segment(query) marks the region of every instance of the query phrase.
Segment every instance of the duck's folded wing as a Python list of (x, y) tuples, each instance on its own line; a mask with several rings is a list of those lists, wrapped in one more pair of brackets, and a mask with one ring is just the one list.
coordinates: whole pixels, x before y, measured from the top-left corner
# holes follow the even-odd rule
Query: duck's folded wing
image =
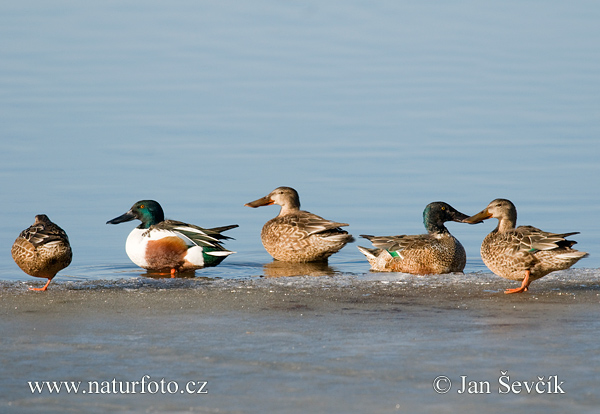
[(59, 227), (55, 225), (47, 225), (40, 223), (31, 226), (21, 232), (20, 236), (29, 241), (33, 246), (37, 247), (52, 242), (64, 240), (68, 240), (66, 233)]
[(171, 231), (177, 235), (186, 239), (192, 244), (209, 247), (222, 248), (221, 244), (221, 240), (232, 238), (221, 234), (220, 231), (224, 231), (233, 228), (238, 227), (237, 225), (227, 226), (211, 229), (207, 229), (186, 223), (173, 220), (166, 220), (152, 227), (158, 229)]
[(204, 230), (209, 234), (215, 234), (216, 238), (225, 240), (228, 239), (234, 239), (231, 237), (220, 234), (221, 233), (228, 230), (239, 227), (239, 225), (235, 224), (237, 225), (231, 225), (212, 228), (206, 229)]
[(401, 251), (407, 248), (418, 248), (421, 246), (425, 246), (432, 238), (428, 235), (425, 234), (421, 235), (406, 235), (386, 236), (382, 236), (360, 235), (364, 238), (370, 240), (374, 247), (390, 251)]
[(540, 250), (550, 250), (562, 247), (570, 247), (577, 243), (571, 240), (566, 240), (566, 237), (576, 234), (579, 232), (574, 232), (559, 234), (546, 232), (532, 226), (520, 226), (511, 234), (515, 241), (515, 245), (518, 246), (518, 250), (532, 252)]
[(301, 212), (303, 213), (296, 216), (290, 216), (293, 222), (290, 224), (296, 225), (302, 230), (307, 232), (307, 235), (315, 234), (332, 230), (336, 230), (340, 232), (348, 233), (340, 228), (342, 227), (350, 225), (346, 223), (335, 222), (328, 220), (314, 214), (306, 212)]

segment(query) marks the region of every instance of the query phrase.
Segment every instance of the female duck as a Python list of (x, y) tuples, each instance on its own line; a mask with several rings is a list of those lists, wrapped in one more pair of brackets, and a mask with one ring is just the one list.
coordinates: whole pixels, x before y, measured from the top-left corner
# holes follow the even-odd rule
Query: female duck
[(566, 237), (579, 233), (575, 232), (560, 234), (550, 233), (531, 226), (520, 226), (515, 228), (517, 219), (517, 209), (511, 201), (504, 199), (495, 199), (482, 211), (464, 221), (472, 223), (491, 218), (498, 218), (498, 226), (489, 234), (484, 239), (481, 246), (481, 255), (484, 262), (489, 269), (498, 276), (523, 282), (519, 288), (505, 290), (507, 294), (527, 291), (530, 283), (554, 271), (566, 269), (588, 254), (571, 248), (577, 242), (570, 240), (566, 240)]
[(64, 230), (54, 223), (46, 216), (46, 215), (36, 215), (34, 224), (28, 228), (22, 231), (12, 246), (11, 253), (13, 258), (16, 263), (23, 271), (29, 275), (48, 279), (47, 283), (41, 288), (29, 288), (30, 290), (45, 291), (52, 280), (59, 271), (65, 268), (71, 263), (72, 257), (72, 252), (67, 234)]
[(447, 203), (441, 202), (432, 202), (425, 207), (423, 214), (424, 225), (428, 233), (419, 235), (379, 236), (360, 235), (371, 241), (376, 248), (370, 249), (359, 246), (358, 248), (367, 258), (373, 271), (401, 272), (415, 274), (439, 274), (455, 272), (462, 272), (466, 263), (466, 256), (465, 249), (457, 239), (450, 234), (444, 223), (448, 221), (464, 222), (468, 216), (459, 212)]
[(232, 239), (219, 233), (239, 226), (233, 225), (209, 229), (205, 229), (194, 225), (172, 220), (165, 220), (163, 210), (159, 203), (153, 200), (142, 200), (134, 204), (129, 211), (120, 216), (108, 221), (107, 224), (116, 224), (137, 219), (143, 223), (131, 231), (126, 242), (126, 251), (130, 259), (137, 265), (145, 269), (155, 272), (170, 272), (173, 277), (178, 272), (193, 271), (204, 267), (217, 266), (227, 256), (234, 252), (225, 249), (221, 244), (224, 239)]
[(300, 210), (299, 195), (295, 189), (288, 187), (279, 187), (266, 196), (244, 205), (255, 208), (257, 207), (275, 204), (282, 206), (278, 216), (268, 221), (262, 228), (261, 237), (262, 243), (269, 254), (277, 260), (298, 263), (305, 262), (326, 261), (328, 257), (337, 252), (348, 243), (354, 240), (352, 236), (340, 228), (349, 224), (330, 221), (309, 212)]

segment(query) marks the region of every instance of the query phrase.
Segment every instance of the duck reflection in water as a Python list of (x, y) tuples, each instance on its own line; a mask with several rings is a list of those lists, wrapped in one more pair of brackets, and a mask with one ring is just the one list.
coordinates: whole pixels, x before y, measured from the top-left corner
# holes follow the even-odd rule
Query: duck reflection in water
[(263, 265), (264, 277), (279, 277), (302, 276), (333, 276), (337, 273), (333, 268), (328, 265), (326, 261), (320, 262), (294, 263), (275, 260), (271, 262)]

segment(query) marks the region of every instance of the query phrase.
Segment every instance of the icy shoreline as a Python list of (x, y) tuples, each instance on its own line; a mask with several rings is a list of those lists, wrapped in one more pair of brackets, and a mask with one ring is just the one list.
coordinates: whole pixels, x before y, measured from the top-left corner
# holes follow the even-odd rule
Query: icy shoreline
[[(313, 294), (318, 294), (322, 290), (329, 293), (333, 290), (367, 294), (390, 293), (412, 296), (426, 295), (442, 296), (446, 293), (483, 297), (500, 293), (518, 283), (501, 278), (486, 272), (419, 276), (397, 273), (373, 273), (359, 275), (345, 274), (330, 276), (257, 277), (242, 279), (229, 279), (197, 277), (193, 278), (160, 278), (138, 277), (104, 280), (87, 280), (67, 281), (58, 279), (51, 284), (47, 292), (30, 292), (28, 286), (37, 286), (40, 280), (32, 278), (28, 281), (0, 281), (0, 296), (4, 296), (28, 294), (40, 299), (61, 292), (88, 291), (111, 291), (142, 292), (168, 290), (212, 291), (225, 292), (232, 289), (254, 290), (287, 289), (291, 295), (296, 288), (299, 294), (309, 288)], [(523, 296), (582, 293), (587, 291), (600, 293), (600, 269), (585, 269), (581, 268), (555, 272), (533, 283), (529, 292), (510, 296)]]

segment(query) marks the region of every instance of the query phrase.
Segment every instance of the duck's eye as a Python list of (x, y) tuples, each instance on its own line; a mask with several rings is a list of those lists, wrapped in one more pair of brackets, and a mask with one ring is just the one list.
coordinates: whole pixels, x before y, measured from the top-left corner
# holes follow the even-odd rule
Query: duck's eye
[(441, 210), (444, 211), (446, 210), (446, 207), (444, 206), (442, 206)]
[(143, 205), (139, 205), (141, 206), (138, 208), (143, 209), (145, 208), (145, 205), (141, 204)]

